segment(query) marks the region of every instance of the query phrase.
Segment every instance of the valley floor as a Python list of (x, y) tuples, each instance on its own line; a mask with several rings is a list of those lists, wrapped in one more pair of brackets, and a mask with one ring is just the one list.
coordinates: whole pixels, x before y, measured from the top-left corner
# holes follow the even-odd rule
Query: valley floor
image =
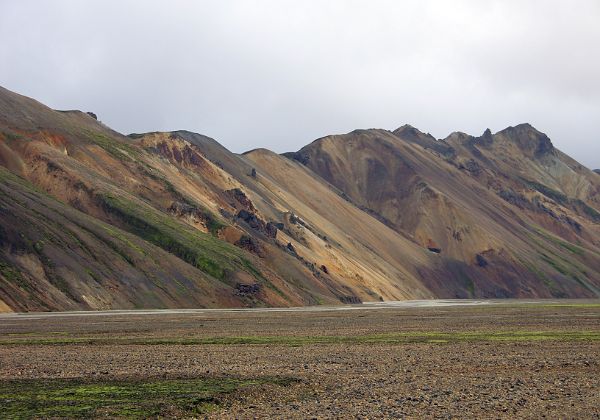
[(276, 417), (284, 418), (397, 417), (501, 417), (600, 418), (600, 301), (542, 301), (532, 302), (498, 301), (455, 306), (456, 302), (347, 306), (339, 308), (280, 310), (117, 311), (91, 314), (13, 314), (0, 316), (0, 405), (6, 416), (15, 418), (75, 416), (150, 417), (154, 416), (234, 418)]

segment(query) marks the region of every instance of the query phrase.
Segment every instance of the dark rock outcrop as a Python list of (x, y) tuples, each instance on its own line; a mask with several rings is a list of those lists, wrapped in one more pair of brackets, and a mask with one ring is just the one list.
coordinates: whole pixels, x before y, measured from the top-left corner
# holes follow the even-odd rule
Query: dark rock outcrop
[(555, 149), (551, 141), (547, 136), (547, 135), (539, 131), (526, 122), (525, 124), (520, 124), (514, 127), (509, 127), (498, 133), (505, 136), (520, 147), (522, 151), (531, 157), (540, 158), (549, 153), (554, 153)]
[(261, 219), (253, 212), (245, 210), (240, 210), (236, 217), (242, 220), (248, 224), (252, 228), (256, 230), (263, 230), (266, 226), (265, 222)]
[(482, 172), (482, 169), (480, 165), (474, 159), (470, 159), (462, 165), (461, 163), (458, 167), (459, 169), (468, 171), (470, 173), (475, 176), (479, 176)]
[(274, 238), (276, 237), (278, 229), (277, 224), (272, 222), (267, 222), (265, 229), (265, 233), (267, 237)]
[(184, 202), (176, 201), (171, 204), (167, 211), (178, 218), (185, 218), (193, 223), (198, 223), (203, 225), (210, 231), (214, 233), (222, 226), (214, 216), (209, 211)]
[(307, 165), (310, 159), (311, 158), (307, 155), (300, 152), (286, 152), (281, 155), (289, 159), (297, 161), (303, 165)]
[(501, 189), (497, 194), (504, 200), (509, 203), (516, 206), (521, 209), (532, 209), (532, 203), (522, 194), (518, 193), (511, 189)]
[(477, 143), (482, 145), (484, 146), (488, 146), (492, 144), (493, 142), (493, 138), (491, 130), (487, 128), (482, 135), (477, 139)]
[(357, 296), (352, 295), (348, 295), (346, 296), (340, 296), (339, 299), (342, 303), (347, 304), (362, 304), (362, 300)]
[(288, 251), (294, 255), (297, 255), (296, 249), (292, 243), (288, 243), (286, 247)]
[(433, 240), (429, 239), (428, 241), (427, 248), (429, 251), (438, 254), (440, 254), (442, 250)]
[(257, 216), (256, 213), (243, 209), (238, 212), (236, 217), (244, 221), (252, 229), (260, 232), (266, 236), (270, 238), (275, 238), (277, 234), (277, 227), (275, 223), (270, 222), (266, 222)]
[(256, 210), (252, 202), (242, 190), (238, 188), (227, 190), (225, 192), (230, 199), (230, 204), (237, 209), (244, 209), (250, 212), (255, 212)]
[(237, 296), (241, 296), (243, 297), (248, 296), (252, 296), (256, 295), (260, 293), (262, 288), (261, 285), (256, 283), (252, 284), (237, 283), (235, 287), (235, 293)]
[(477, 254), (476, 257), (476, 262), (479, 267), (485, 267), (489, 264), (487, 260), (483, 255), (479, 254)]
[(244, 249), (262, 258), (266, 257), (266, 252), (259, 242), (253, 238), (247, 235), (243, 235), (238, 241), (233, 244), (240, 248)]

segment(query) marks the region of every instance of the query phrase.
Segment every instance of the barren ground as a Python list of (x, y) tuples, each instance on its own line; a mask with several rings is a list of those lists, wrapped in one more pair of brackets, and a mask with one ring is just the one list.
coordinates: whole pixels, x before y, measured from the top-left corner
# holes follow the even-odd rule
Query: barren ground
[(134, 417), (164, 416), (231, 418), (277, 417), (283, 418), (384, 417), (497, 417), (600, 418), (600, 301), (566, 301), (523, 304), (512, 302), (473, 306), (374, 309), (283, 312), (240, 312), (206, 311), (179, 313), (120, 313), (98, 316), (0, 316), (0, 409), (9, 417), (111, 416)]

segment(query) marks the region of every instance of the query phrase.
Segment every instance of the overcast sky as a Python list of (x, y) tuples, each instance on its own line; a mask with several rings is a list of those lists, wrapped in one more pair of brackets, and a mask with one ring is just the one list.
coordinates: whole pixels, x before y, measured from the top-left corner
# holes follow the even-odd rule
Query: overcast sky
[(123, 133), (186, 129), (212, 136), (236, 153), (260, 146), (280, 152), (294, 150), (321, 136), (372, 127), (394, 129), (407, 122), (441, 139), (456, 130), (478, 135), (488, 127), (494, 131), (526, 121), (550, 136), (555, 145), (590, 167), (600, 167), (600, 1), (422, 1), (333, 0), (193, 1), (66, 1), (0, 0), (0, 85), (44, 102), (53, 108), (95, 111), (103, 122)]

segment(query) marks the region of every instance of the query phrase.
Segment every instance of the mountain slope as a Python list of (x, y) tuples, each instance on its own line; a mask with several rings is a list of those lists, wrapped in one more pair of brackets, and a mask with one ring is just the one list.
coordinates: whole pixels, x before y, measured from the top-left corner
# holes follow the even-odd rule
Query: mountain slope
[[(224, 205), (232, 209), (229, 191), (240, 185), (231, 176), (206, 159), (197, 148), (176, 139), (168, 139), (167, 148), (157, 147), (157, 140), (134, 141), (107, 128), (85, 113), (54, 111), (30, 99), (4, 90), (0, 96), (0, 138), (1, 162), (5, 167), (51, 196), (91, 217), (134, 235), (153, 249), (148, 258), (161, 262), (165, 251), (176, 259), (188, 271), (199, 272), (214, 285), (206, 288), (211, 292), (192, 292), (187, 305), (175, 300), (158, 305), (154, 290), (138, 297), (138, 307), (175, 306), (239, 306), (272, 305), (281, 306), (340, 301), (313, 274), (307, 267), (276, 246), (262, 233), (246, 226), (242, 227), (219, 214)], [(77, 291), (71, 289), (71, 303), (60, 306), (48, 305), (48, 309), (81, 308), (94, 309), (128, 307), (121, 300), (98, 302), (86, 305)], [(291, 267), (301, 288), (293, 285), (279, 275), (267, 256), (269, 249), (280, 255), (281, 264)], [(164, 275), (158, 288), (168, 288), (177, 281), (177, 275)], [(217, 299), (209, 298), (219, 287), (228, 291)], [(70, 276), (77, 278), (79, 271), (71, 267)], [(12, 248), (7, 245), (2, 251), (9, 257)], [(13, 303), (12, 309), (22, 309)]]
[[(405, 125), (394, 133), (384, 130), (357, 130), (346, 135), (325, 137), (288, 156), (302, 162), (340, 190), (359, 206), (387, 221), (392, 228), (411, 237), (424, 248), (430, 249), (444, 259), (449, 273), (453, 271), (451, 267), (461, 267), (461, 275), (468, 279), (470, 294), (474, 296), (532, 296), (543, 297), (576, 295), (595, 296), (599, 289), (598, 221), (595, 216), (596, 188), (584, 167), (573, 174), (577, 181), (561, 181), (570, 193), (580, 195), (563, 200), (583, 210), (577, 213), (570, 207), (555, 203), (561, 210), (552, 213), (524, 196), (521, 201), (533, 210), (525, 211), (518, 200), (511, 200), (512, 179), (520, 179), (514, 168), (506, 168), (477, 153), (476, 145), (466, 152), (469, 136), (456, 134), (443, 141), (437, 141)], [(538, 147), (533, 128), (526, 128), (533, 138), (531, 144), (521, 137), (520, 152), (511, 149), (508, 153), (521, 159), (516, 165), (527, 167), (526, 159), (540, 159), (549, 146), (546, 142)], [(453, 291), (451, 284), (429, 284), (436, 294), (448, 296)], [(537, 188), (543, 190), (546, 178), (529, 176), (538, 181)], [(504, 131), (493, 137), (499, 142), (507, 135)], [(479, 141), (486, 142), (491, 133), (487, 133)], [(555, 152), (560, 159), (565, 155)]]
[(591, 297), (600, 294), (600, 256), (598, 208), (600, 177), (558, 151), (543, 134), (526, 125), (476, 137), (456, 132), (442, 141), (407, 125), (395, 130), (357, 130), (344, 136), (327, 136), (286, 157), (261, 149), (235, 155), (209, 137), (186, 131), (141, 133), (124, 136), (99, 122), (92, 113), (53, 110), (35, 101), (0, 87), (0, 307), (1, 311), (175, 307), (290, 306), (398, 299), (484, 297)]

